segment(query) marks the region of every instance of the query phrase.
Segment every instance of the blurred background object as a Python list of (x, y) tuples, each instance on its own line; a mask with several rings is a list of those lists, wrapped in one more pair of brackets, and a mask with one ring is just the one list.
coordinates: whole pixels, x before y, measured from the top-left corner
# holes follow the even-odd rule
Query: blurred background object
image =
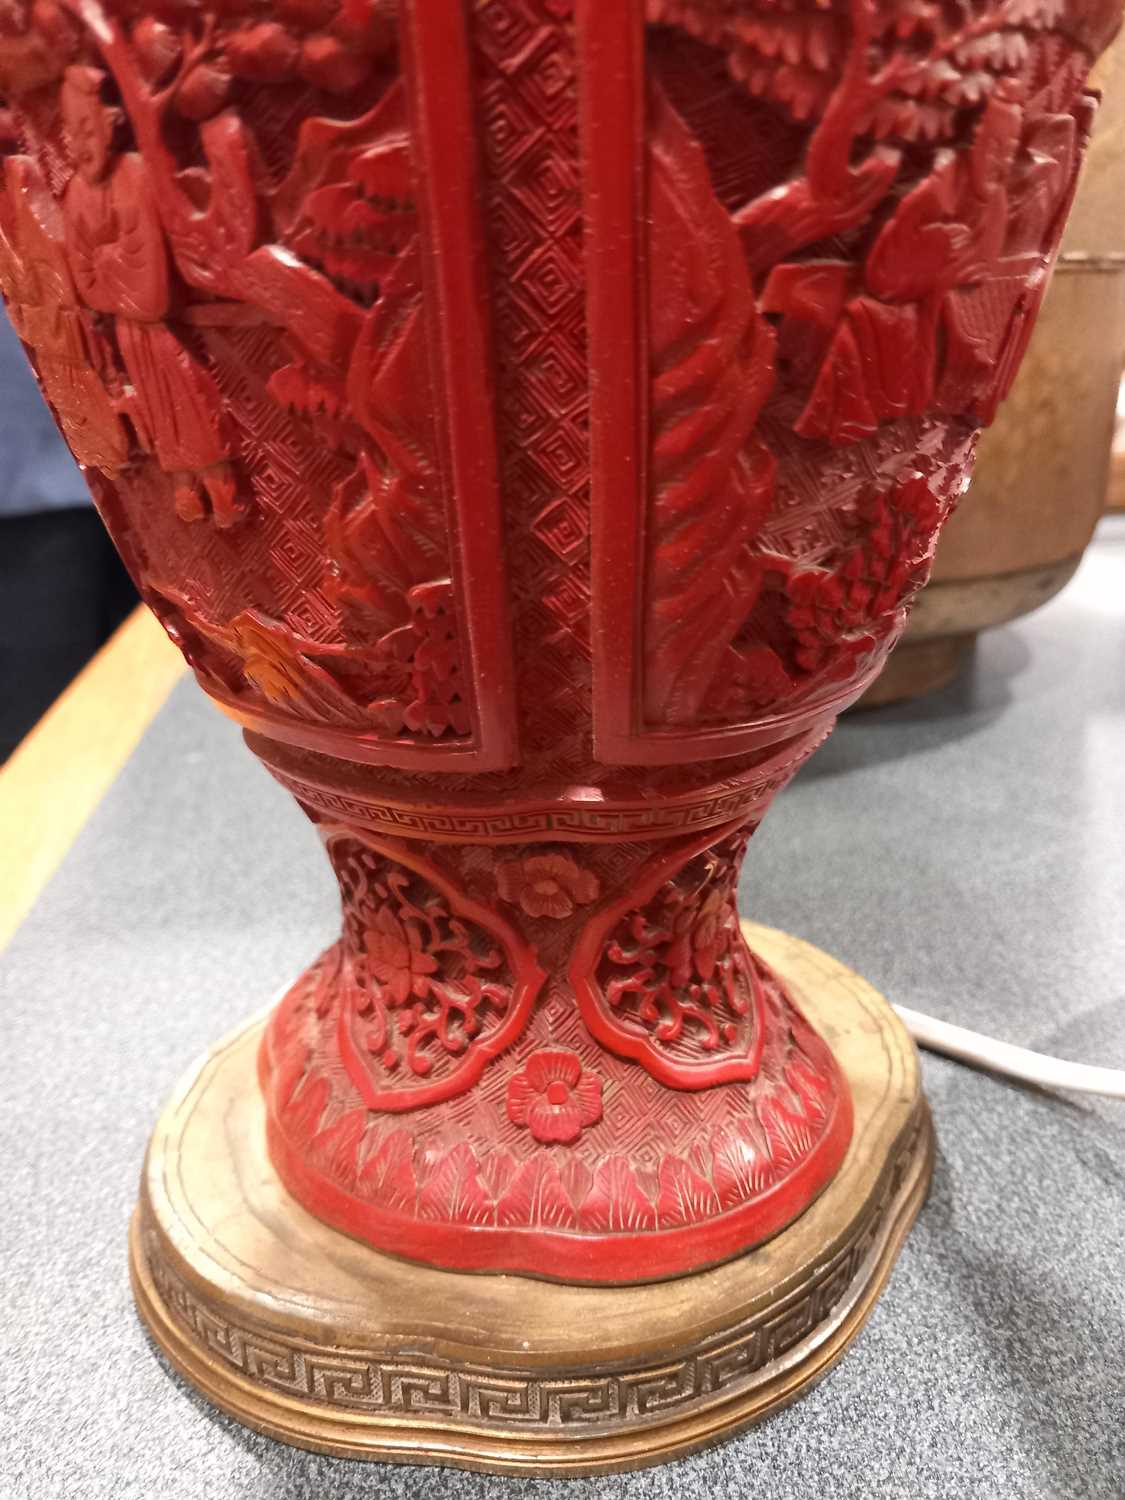
[(6, 316), (0, 311), (0, 761), (6, 760), (18, 743), (137, 602), (136, 592), (98, 517), (85, 484), (38, 389), (22, 347)]
[(1116, 428), (1111, 463), (1108, 504), (1107, 508), (1112, 511), (1125, 511), (1125, 378), (1119, 388), (1116, 421)]
[(1120, 37), (1096, 69), (1092, 82), (1103, 90), (1103, 102), (1053, 281), (1018, 378), (994, 425), (982, 435), (971, 489), (943, 533), (931, 581), (914, 605), (907, 631), (859, 706), (874, 707), (919, 696), (945, 687), (969, 661), (979, 632), (1008, 622), (1044, 604), (1072, 578), (1107, 502), (1125, 506), (1125, 431), (1114, 436), (1125, 348), (1125, 43)]

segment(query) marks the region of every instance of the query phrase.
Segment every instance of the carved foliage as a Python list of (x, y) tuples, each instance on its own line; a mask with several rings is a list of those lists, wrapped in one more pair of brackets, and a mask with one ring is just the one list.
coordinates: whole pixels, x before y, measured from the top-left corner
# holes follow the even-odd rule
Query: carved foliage
[(742, 614), (750, 584), (747, 544), (761, 527), (772, 496), (774, 459), (756, 432), (757, 419), (774, 385), (774, 331), (758, 312), (743, 255), (728, 215), (714, 198), (703, 153), (665, 99), (657, 93), (650, 142), (650, 307), (653, 494), (646, 597), (647, 713), (654, 721), (692, 720), (698, 709), (698, 682), (710, 681)]
[(723, 51), (731, 74), (751, 96), (779, 103), (798, 120), (810, 121), (836, 103), (842, 73), (846, 70), (851, 135), (875, 141), (936, 142), (954, 138), (960, 126), (959, 111), (975, 108), (1002, 79), (1028, 64), (1036, 35), (1057, 28), (1095, 55), (1112, 36), (1117, 20), (1112, 3), (1085, 4), (1083, 0), (972, 0), (950, 7), (924, 0), (896, 5), (860, 0), (832, 4), (817, 0), (792, 0), (783, 7), (736, 7), (723, 0), (645, 0), (650, 21), (675, 26)]
[[(797, 1), (784, 7), (732, 7), (717, 0), (649, 0), (647, 16), (661, 25), (649, 47), (648, 162), (651, 446), (644, 645), (644, 714), (652, 726), (731, 724), (833, 700), (870, 672), (901, 626), (903, 609), (926, 576), (925, 558), (970, 466), (972, 429), (993, 420), (1026, 344), (1073, 188), (1091, 109), (1081, 83), (1093, 52), (1114, 29), (1110, 6), (1097, 18), (1066, 0), (891, 6), (872, 0)], [(858, 486), (825, 459), (836, 448), (854, 448), (870, 483)], [(795, 494), (809, 520), (802, 529), (781, 524)], [(814, 527), (827, 541), (812, 558), (806, 541)]]
[(802, 436), (837, 443), (852, 443), (875, 432), (880, 424), (934, 409), (984, 425), (991, 421), (1012, 374), (1012, 354), (1045, 284), (1045, 267), (1078, 166), (1079, 126), (1073, 114), (1029, 114), (1017, 86), (1010, 83), (994, 87), (978, 120), (969, 149), (936, 154), (932, 170), (901, 199), (860, 265), (828, 259), (778, 266), (765, 284), (764, 305), (772, 313), (803, 325), (807, 353), (819, 360), (808, 401), (794, 428)]
[(318, 1013), (337, 1001), (340, 1052), (349, 1075), (370, 1109), (410, 1109), (461, 1093), (475, 1081), (488, 1059), (509, 1044), (521, 1031), (543, 977), (529, 949), (503, 921), (458, 892), (433, 865), (408, 849), (394, 849), (329, 832), (325, 836), (343, 896), (345, 922), (342, 943), (323, 959), (318, 981)]
[[(296, 984), (269, 1025), (261, 1073), (272, 1115), (287, 1144), (278, 1165), (299, 1156), (304, 1190), (332, 1209), (327, 1217), (387, 1248), (400, 1248), (446, 1264), (463, 1264), (464, 1230), (471, 1227), (477, 1245), (493, 1230), (504, 1234), (504, 1264), (541, 1271), (541, 1253), (574, 1255), (584, 1277), (596, 1266), (633, 1280), (639, 1269), (631, 1254), (651, 1255), (650, 1274), (688, 1268), (706, 1256), (702, 1249), (664, 1248), (664, 1232), (700, 1229), (737, 1211), (747, 1226), (726, 1254), (754, 1241), (765, 1217), (776, 1229), (793, 1211), (777, 1207), (796, 1182), (824, 1181), (839, 1162), (850, 1135), (847, 1093), (830, 1053), (792, 1005), (777, 977), (759, 960), (755, 964), (757, 1019), (766, 1043), (756, 1080), (732, 1073), (731, 1082), (685, 1096), (658, 1083), (645, 1057), (641, 1066), (592, 1045), (581, 1024), (552, 998), (538, 1008), (514, 1044), (495, 1056), (469, 1097), (437, 1092), (418, 1082), (396, 1098), (383, 1095), (381, 1111), (426, 1104), (394, 1118), (370, 1110), (368, 1090), (355, 1091), (355, 1073), (338, 1068), (330, 1042), (356, 998), (338, 969), (324, 961)], [(413, 943), (396, 908), (375, 945), (378, 959), (410, 1008), (419, 989), (430, 993), (444, 971), (427, 964), (429, 940), (423, 931)], [(681, 1087), (701, 1081), (684, 1067)], [(411, 886), (410, 905), (422, 905)]]
[(603, 1045), (641, 1063), (661, 1082), (684, 1089), (756, 1077), (762, 1052), (764, 1019), (760, 974), (739, 929), (735, 888), (750, 829), (741, 829), (717, 840), (714, 835), (653, 861), (639, 876), (634, 893), (611, 904), (592, 919), (577, 946), (571, 974), (584, 1022)]

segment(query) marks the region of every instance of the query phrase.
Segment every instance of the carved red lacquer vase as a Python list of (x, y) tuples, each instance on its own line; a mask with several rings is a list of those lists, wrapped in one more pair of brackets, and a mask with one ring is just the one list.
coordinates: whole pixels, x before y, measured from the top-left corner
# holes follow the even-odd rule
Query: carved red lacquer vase
[(265, 1029), (258, 1059), (272, 1165), (295, 1200), (338, 1230), (417, 1263), (618, 1284), (697, 1271), (769, 1239), (804, 1212), (836, 1175), (852, 1140), (853, 1092), (781, 974), (746, 946), (734, 900), (745, 845), (769, 803), (878, 671), (927, 572), (938, 530), (967, 484), (975, 435), (1003, 399), (1029, 335), (1073, 190), (1092, 107), (1083, 79), (1120, 18), (1118, 0), (401, 0), (16, 0), (0, 24), (5, 149), (0, 281), (43, 389), (142, 592), (215, 700), (319, 828), (343, 895), (343, 935), (288, 992)]

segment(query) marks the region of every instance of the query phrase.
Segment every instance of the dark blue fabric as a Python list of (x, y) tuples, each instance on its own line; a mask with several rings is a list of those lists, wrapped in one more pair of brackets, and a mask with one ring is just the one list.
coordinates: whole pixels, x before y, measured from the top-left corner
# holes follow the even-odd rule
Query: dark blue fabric
[(22, 515), (92, 504), (88, 489), (58, 430), (34, 379), (22, 345), (5, 314), (0, 314), (0, 516)]

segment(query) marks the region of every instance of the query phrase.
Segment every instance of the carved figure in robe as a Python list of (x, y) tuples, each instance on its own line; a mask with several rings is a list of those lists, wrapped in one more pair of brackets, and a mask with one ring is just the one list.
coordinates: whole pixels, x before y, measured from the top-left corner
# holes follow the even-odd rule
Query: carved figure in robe
[(30, 350), (42, 388), (78, 462), (114, 477), (129, 460), (129, 439), (105, 376), (113, 356), (100, 339), (90, 313), (79, 303), (66, 256), (62, 213), (32, 157), (10, 156), (4, 164), (5, 192), (0, 220), (0, 278), (15, 331)]
[(229, 527), (242, 513), (225, 437), (221, 394), (212, 376), (165, 321), (172, 308), (172, 282), (166, 245), (148, 173), (139, 152), (117, 152), (112, 141), (118, 113), (101, 98), (105, 75), (98, 68), (68, 67), (61, 92), (64, 126), (76, 168), (63, 200), (68, 261), (80, 298), (90, 308), (112, 319), (113, 336), (131, 387), (125, 394), (129, 416), (142, 446), (154, 455), (162, 470), (174, 477), (176, 511), (186, 522), (203, 519), (209, 502), (216, 524)]

